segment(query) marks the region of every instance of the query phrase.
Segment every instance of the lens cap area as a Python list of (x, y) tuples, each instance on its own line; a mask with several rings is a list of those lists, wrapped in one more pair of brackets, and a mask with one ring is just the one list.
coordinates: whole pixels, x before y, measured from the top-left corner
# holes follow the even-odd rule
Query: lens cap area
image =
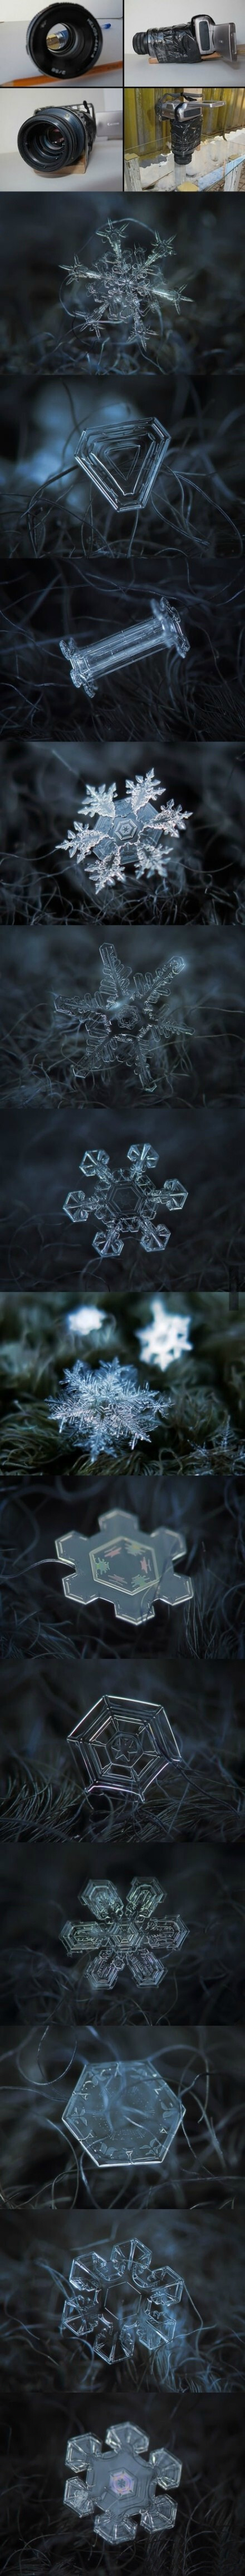
[(33, 117), (26, 119), (18, 133), (18, 149), (22, 158), (26, 164), (38, 172), (48, 173), (51, 177), (69, 167), (77, 164), (84, 154), (88, 160), (96, 130), (96, 122), (93, 110), (87, 109), (84, 102), (84, 108), (79, 112), (70, 108), (58, 111), (50, 106), (36, 111)]
[(82, 76), (98, 62), (102, 49), (102, 33), (97, 21), (88, 10), (78, 5), (73, 6), (70, 0), (61, 13), (53, 0), (53, 4), (43, 10), (32, 20), (27, 33), (27, 50), (39, 73), (47, 78), (67, 79)]

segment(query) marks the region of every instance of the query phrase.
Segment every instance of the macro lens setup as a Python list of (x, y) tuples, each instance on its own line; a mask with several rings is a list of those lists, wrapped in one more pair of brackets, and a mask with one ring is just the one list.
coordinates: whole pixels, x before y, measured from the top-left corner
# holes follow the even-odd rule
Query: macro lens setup
[(100, 26), (90, 11), (78, 5), (72, 6), (70, 0), (64, 10), (64, 17), (60, 17), (54, 0), (54, 5), (46, 8), (33, 18), (27, 33), (27, 49), (39, 75), (48, 78), (68, 79), (72, 77), (83, 77), (86, 72), (97, 64), (102, 50), (102, 35)]
[(68, 106), (58, 110), (51, 105), (36, 111), (32, 117), (28, 116), (18, 132), (18, 149), (22, 158), (28, 166), (39, 172), (53, 176), (75, 166), (84, 158), (86, 168), (96, 133), (96, 120), (93, 107), (84, 101), (79, 110)]

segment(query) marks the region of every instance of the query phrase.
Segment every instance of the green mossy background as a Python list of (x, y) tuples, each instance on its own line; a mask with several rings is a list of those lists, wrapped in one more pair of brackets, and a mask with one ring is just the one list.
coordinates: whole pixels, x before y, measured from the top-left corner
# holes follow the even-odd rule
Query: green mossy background
[[(163, 1310), (168, 1318), (177, 1314), (188, 1318), (191, 1348), (169, 1364), (164, 1372), (151, 1363), (141, 1367), (138, 1332), (152, 1320), (152, 1297), (114, 1297), (112, 1313), (110, 1296), (102, 1291), (98, 1302), (98, 1331), (79, 1333), (74, 1319), (71, 1330), (68, 1320), (68, 1292), (46, 1292), (41, 1295), (0, 1294), (0, 1479), (3, 1484), (32, 1473), (36, 1476), (68, 1469), (78, 1479), (102, 1472), (120, 1474), (124, 1462), (128, 1473), (170, 1470), (197, 1475), (243, 1470), (245, 1462), (245, 1347), (244, 1342), (245, 1294), (239, 1297), (234, 1310), (226, 1292), (163, 1297)], [(60, 1436), (58, 1424), (48, 1416), (48, 1399), (59, 1399), (64, 1386), (64, 1371), (78, 1360), (97, 1371), (102, 1360), (113, 1361), (136, 1368), (140, 1386), (147, 1384), (166, 1398), (166, 1420), (160, 1421), (149, 1441), (140, 1442), (132, 1452), (120, 1442), (116, 1451), (100, 1454), (92, 1467), (89, 1453), (67, 1428)]]

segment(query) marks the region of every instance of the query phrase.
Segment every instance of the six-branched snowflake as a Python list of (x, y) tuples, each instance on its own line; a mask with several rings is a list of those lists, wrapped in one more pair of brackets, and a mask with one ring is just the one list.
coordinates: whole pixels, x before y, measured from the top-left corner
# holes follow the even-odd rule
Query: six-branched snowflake
[(86, 789), (86, 800), (66, 838), (61, 845), (84, 871), (94, 885), (95, 892), (100, 894), (110, 885), (125, 886), (127, 866), (134, 870), (136, 883), (158, 877), (166, 890), (170, 870), (177, 866), (178, 880), (180, 876), (179, 840), (190, 817), (190, 811), (174, 804), (173, 798), (163, 802), (165, 791), (151, 769), (145, 776), (138, 774), (135, 780), (126, 779), (126, 797), (118, 797), (115, 780), (108, 789), (103, 784), (98, 788), (88, 785)]
[(174, 1021), (171, 1016), (171, 998), (174, 979), (184, 968), (184, 959), (180, 956), (156, 968), (153, 974), (136, 974), (122, 963), (111, 943), (100, 951), (102, 969), (98, 993), (85, 992), (78, 996), (54, 995), (54, 1007), (60, 1025), (76, 1034), (79, 1044), (79, 1079), (98, 1076), (108, 1085), (112, 1067), (122, 1059), (145, 1091), (154, 1088), (154, 1079), (167, 1075), (169, 1038), (174, 1035)]
[[(163, 273), (163, 245), (157, 230), (153, 247), (149, 250), (146, 233), (146, 247), (129, 241), (128, 227), (125, 220), (118, 224), (109, 217), (100, 236), (102, 246), (99, 258), (87, 262), (76, 256), (70, 268), (66, 272), (66, 290), (62, 299), (67, 309), (77, 313), (86, 324), (86, 330), (102, 341), (107, 328), (127, 330), (141, 349), (146, 352), (149, 336), (160, 337), (163, 328), (164, 308), (171, 303), (178, 314), (181, 308), (183, 289), (169, 286)], [(165, 256), (171, 256), (173, 244), (169, 238), (165, 243)], [(67, 308), (67, 290), (71, 300)]]
[(166, 1179), (162, 1187), (148, 1179), (159, 1159), (157, 1151), (145, 1142), (142, 1148), (136, 1144), (127, 1149), (127, 1167), (119, 1167), (117, 1173), (111, 1169), (109, 1157), (103, 1149), (85, 1152), (80, 1167), (86, 1178), (94, 1180), (95, 1185), (85, 1198), (85, 1191), (69, 1192), (64, 1205), (64, 1212), (73, 1223), (86, 1223), (90, 1215), (98, 1215), (102, 1220), (102, 1228), (93, 1237), (93, 1246), (100, 1259), (106, 1255), (119, 1257), (123, 1249), (125, 1237), (138, 1237), (144, 1250), (149, 1253), (155, 1250), (165, 1251), (169, 1238), (169, 1230), (160, 1221), (162, 1211), (178, 1212), (182, 1210), (188, 1194), (176, 1177)]
[(132, 1451), (138, 1442), (149, 1441), (160, 1419), (164, 1419), (169, 1400), (153, 1394), (148, 1385), (141, 1386), (134, 1368), (121, 1366), (117, 1359), (110, 1363), (102, 1363), (99, 1370), (89, 1371), (79, 1359), (70, 1370), (65, 1370), (63, 1388), (54, 1397), (47, 1399), (50, 1418), (58, 1422), (60, 1435), (65, 1431), (87, 1450), (93, 1463), (102, 1452), (113, 1453), (120, 1443), (128, 1445)]
[(132, 1880), (125, 1903), (113, 1882), (88, 1883), (78, 1900), (81, 1905), (86, 1904), (92, 1918), (91, 1923), (65, 1923), (61, 1936), (70, 1956), (81, 1957), (85, 1951), (93, 1954), (85, 1971), (87, 1983), (92, 1991), (103, 1985), (112, 1990), (124, 1968), (130, 1972), (137, 1985), (143, 1984), (158, 1987), (165, 1974), (164, 1956), (179, 1950), (186, 1936), (186, 1928), (180, 1916), (164, 1917), (162, 1910), (165, 1899), (159, 1880)]

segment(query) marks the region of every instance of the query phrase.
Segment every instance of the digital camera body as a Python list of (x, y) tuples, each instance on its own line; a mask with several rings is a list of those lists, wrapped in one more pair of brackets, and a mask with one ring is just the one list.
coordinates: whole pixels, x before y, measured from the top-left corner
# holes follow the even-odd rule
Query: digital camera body
[(70, 188), (122, 189), (122, 95), (119, 90), (105, 87), (94, 96), (90, 88), (68, 99), (62, 89), (42, 86), (39, 93), (32, 89), (6, 89), (4, 99), (4, 146), (0, 153), (0, 188), (4, 191), (39, 189), (49, 191)]

